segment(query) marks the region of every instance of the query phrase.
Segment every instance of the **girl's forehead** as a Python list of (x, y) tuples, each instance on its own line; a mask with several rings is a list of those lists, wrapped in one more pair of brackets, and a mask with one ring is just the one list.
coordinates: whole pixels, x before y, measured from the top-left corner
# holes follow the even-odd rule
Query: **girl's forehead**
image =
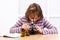
[(34, 18), (34, 17), (38, 17), (38, 15), (36, 14), (30, 14), (29, 17)]
[(31, 16), (36, 16), (38, 15), (33, 13), (31, 14), (29, 15)]

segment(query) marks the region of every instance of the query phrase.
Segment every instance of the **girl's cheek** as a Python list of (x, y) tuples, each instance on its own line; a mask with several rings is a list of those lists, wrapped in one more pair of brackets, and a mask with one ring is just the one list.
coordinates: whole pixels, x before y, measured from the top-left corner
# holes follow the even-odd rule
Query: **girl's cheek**
[(37, 21), (38, 19), (39, 18), (35, 18), (34, 21)]
[(37, 21), (37, 19), (34, 19), (34, 21)]

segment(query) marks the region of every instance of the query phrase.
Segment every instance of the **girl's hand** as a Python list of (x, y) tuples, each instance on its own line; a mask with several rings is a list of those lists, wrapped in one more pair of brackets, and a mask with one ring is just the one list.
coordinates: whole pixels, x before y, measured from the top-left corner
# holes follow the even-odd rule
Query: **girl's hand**
[(26, 23), (22, 25), (22, 28), (26, 30), (29, 30), (30, 26)]
[(38, 33), (42, 33), (42, 31), (40, 27), (39, 26), (35, 26), (35, 30), (36, 29)]

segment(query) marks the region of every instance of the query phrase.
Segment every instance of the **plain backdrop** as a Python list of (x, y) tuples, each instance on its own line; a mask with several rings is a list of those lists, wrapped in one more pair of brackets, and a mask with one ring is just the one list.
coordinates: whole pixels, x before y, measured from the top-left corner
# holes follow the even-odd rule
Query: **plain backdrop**
[(31, 3), (36, 3), (40, 5), (42, 9), (44, 17), (53, 25), (57, 27), (58, 31), (58, 33), (60, 33), (59, 28), (60, 30), (60, 4), (59, 6), (60, 2), (59, 3), (60, 0), (0, 0), (0, 33), (9, 33), (10, 28), (17, 22), (18, 18), (24, 16), (26, 11), (28, 7)]

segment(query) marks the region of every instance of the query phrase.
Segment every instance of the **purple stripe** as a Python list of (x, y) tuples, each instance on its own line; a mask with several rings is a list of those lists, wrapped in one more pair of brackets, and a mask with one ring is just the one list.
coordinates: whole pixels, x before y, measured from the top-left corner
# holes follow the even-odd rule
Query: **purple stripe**
[(18, 33), (18, 28), (16, 28), (16, 33)]
[(53, 25), (49, 24), (48, 23), (47, 28), (51, 29), (53, 27), (51, 26)]
[(53, 34), (55, 30), (53, 31), (51, 28), (51, 34)]
[(15, 27), (16, 27), (20, 26), (20, 24), (16, 22)]
[(43, 24), (41, 23), (39, 24), (33, 24), (39, 26), (43, 26)]
[(44, 25), (48, 24), (47, 23), (47, 20), (45, 21), (44, 19), (43, 24)]
[(21, 30), (21, 29), (19, 26), (18, 31), (19, 34)]
[(18, 27), (18, 24), (16, 22), (15, 27)]
[(48, 30), (46, 30), (46, 31), (48, 35)]
[(45, 25), (49, 22), (45, 21), (44, 24)]
[(21, 21), (20, 23), (19, 19), (17, 23), (20, 25), (21, 25)]
[(53, 34), (54, 32), (51, 28), (49, 31), (50, 34)]
[(43, 26), (47, 27), (48, 24), (49, 26), (49, 23), (48, 23)]
[(43, 34), (46, 35), (46, 30), (43, 30)]
[(14, 31), (14, 29), (12, 27), (10, 31), (12, 34)]

